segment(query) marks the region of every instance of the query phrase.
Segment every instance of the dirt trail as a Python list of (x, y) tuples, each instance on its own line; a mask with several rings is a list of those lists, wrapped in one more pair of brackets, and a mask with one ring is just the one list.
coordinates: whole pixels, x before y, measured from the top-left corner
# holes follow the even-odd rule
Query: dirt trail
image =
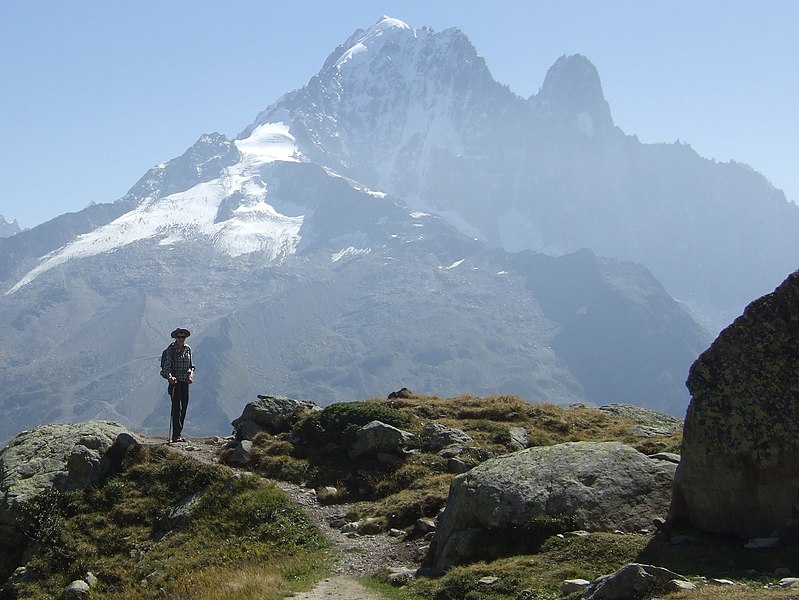
[[(337, 555), (332, 577), (321, 581), (310, 591), (291, 596), (291, 600), (381, 600), (382, 596), (362, 585), (356, 578), (371, 576), (383, 569), (416, 569), (415, 560), (425, 543), (421, 540), (408, 541), (383, 534), (363, 536), (343, 533), (339, 530), (330, 526), (331, 521), (344, 516), (348, 509), (347, 505), (322, 505), (317, 502), (315, 491), (285, 482), (272, 481), (279, 487), (297, 504), (301, 507), (315, 524), (331, 542)], [(185, 443), (169, 444), (169, 448), (194, 459), (209, 463), (218, 463), (218, 452), (227, 440), (217, 437), (207, 438), (189, 438)], [(144, 443), (166, 444), (164, 437), (139, 436)]]
[(341, 575), (321, 581), (310, 591), (294, 595), (289, 598), (292, 600), (383, 600), (382, 596), (376, 594), (364, 586), (351, 576), (345, 575)]

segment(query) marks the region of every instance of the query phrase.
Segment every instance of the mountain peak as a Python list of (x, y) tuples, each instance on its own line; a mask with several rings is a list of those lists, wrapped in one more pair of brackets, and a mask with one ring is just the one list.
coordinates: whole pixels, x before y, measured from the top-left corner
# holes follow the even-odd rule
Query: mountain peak
[(579, 54), (560, 56), (548, 71), (541, 89), (535, 98), (540, 106), (552, 114), (576, 121), (575, 125), (581, 132), (591, 136), (599, 131), (605, 131), (613, 127), (613, 123), (609, 106), (604, 97), (600, 79), (596, 68), (587, 57)]
[(340, 46), (329, 56), (323, 67), (323, 71), (331, 67), (338, 69), (348, 63), (358, 64), (370, 53), (378, 53), (388, 44), (409, 36), (413, 37), (415, 33), (411, 27), (401, 20), (386, 16), (382, 16), (376, 23), (366, 30), (358, 29)]

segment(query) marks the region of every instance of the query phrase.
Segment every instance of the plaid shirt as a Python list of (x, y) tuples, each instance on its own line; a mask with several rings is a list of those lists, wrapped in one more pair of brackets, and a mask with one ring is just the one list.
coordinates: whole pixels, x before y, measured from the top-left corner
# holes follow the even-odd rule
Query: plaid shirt
[(160, 374), (166, 378), (170, 373), (177, 378), (178, 381), (184, 382), (188, 381), (188, 374), (189, 370), (193, 371), (194, 367), (192, 362), (191, 349), (186, 343), (183, 348), (179, 348), (174, 341), (169, 346), (170, 350), (167, 354), (163, 370)]

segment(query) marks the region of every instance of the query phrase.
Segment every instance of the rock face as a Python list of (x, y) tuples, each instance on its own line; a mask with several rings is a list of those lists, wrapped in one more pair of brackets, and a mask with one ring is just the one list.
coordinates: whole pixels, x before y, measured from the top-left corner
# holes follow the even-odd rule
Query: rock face
[(78, 489), (97, 481), (109, 472), (128, 446), (138, 443), (131, 433), (121, 425), (108, 421), (91, 421), (77, 424), (48, 424), (18, 434), (0, 453), (0, 579), (5, 579), (16, 566), (15, 562), (25, 545), (24, 539), (16, 528), (20, 505), (53, 487), (63, 491)]
[(442, 572), (452, 565), (492, 557), (492, 540), (502, 539), (504, 533), (527, 526), (537, 518), (568, 518), (574, 527), (591, 531), (637, 530), (650, 525), (654, 518), (665, 515), (668, 509), (675, 464), (651, 458), (624, 444), (613, 442), (573, 442), (547, 447), (535, 447), (486, 461), (453, 480), (446, 508), (429, 553), (427, 564), (436, 572)]
[(690, 369), (687, 385), (692, 397), (685, 420), (681, 459), (676, 475), (669, 520), (686, 522), (705, 531), (750, 537), (766, 537), (788, 520), (796, 517), (799, 506), (799, 438), (796, 433), (799, 426), (799, 274), (798, 270), (792, 274), (773, 292), (751, 303), (740, 317), (722, 332), (708, 350), (700, 356)]

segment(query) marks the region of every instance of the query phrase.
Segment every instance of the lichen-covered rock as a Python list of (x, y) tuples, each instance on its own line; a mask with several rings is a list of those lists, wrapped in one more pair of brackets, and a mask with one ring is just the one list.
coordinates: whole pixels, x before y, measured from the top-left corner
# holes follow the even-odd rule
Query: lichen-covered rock
[(799, 502), (799, 344), (799, 275), (798, 271), (789, 276), (775, 291), (751, 303), (734, 323), (727, 327), (691, 367), (687, 382), (692, 397), (685, 420), (680, 464), (677, 470), (669, 521), (685, 521), (704, 531), (738, 535), (744, 538), (766, 537), (794, 516)]
[(675, 464), (669, 461), (653, 459), (624, 444), (613, 442), (573, 442), (545, 447), (534, 447), (489, 460), (454, 478), (450, 488), (449, 496), (426, 563), (437, 573), (455, 564), (470, 562), (504, 552), (502, 541), (511, 537), (505, 533), (529, 526), (535, 518), (547, 517), (568, 520), (572, 527), (592, 531), (635, 531), (650, 525), (655, 517), (665, 515), (668, 509)]
[(5, 580), (18, 565), (27, 541), (17, 527), (21, 506), (52, 487), (64, 491), (82, 488), (99, 480), (110, 472), (121, 458), (126, 448), (139, 442), (126, 428), (116, 423), (107, 421), (91, 421), (83, 423), (43, 425), (19, 434), (0, 452), (0, 580)]
[(616, 403), (600, 406), (599, 410), (608, 414), (629, 419), (637, 423), (639, 427), (651, 431), (653, 435), (671, 435), (679, 431), (683, 425), (683, 421), (670, 415), (646, 408), (622, 403)]
[(48, 424), (20, 433), (0, 452), (0, 524), (12, 525), (16, 524), (16, 511), (19, 504), (31, 499), (51, 487), (64, 491), (82, 488), (97, 481), (107, 474), (112, 465), (112, 458), (107, 454), (120, 437), (118, 448), (138, 443), (133, 435), (122, 425), (108, 421), (90, 421), (85, 423), (63, 424)]
[(429, 451), (438, 451), (444, 448), (454, 445), (462, 445), (467, 444), (473, 441), (471, 437), (461, 429), (453, 428), (439, 423), (431, 422), (425, 424), (422, 431), (421, 436), (422, 447)]
[(301, 416), (311, 411), (318, 411), (322, 408), (312, 402), (292, 399), (281, 396), (259, 395), (257, 400), (246, 405), (241, 416), (234, 420), (232, 424), (236, 432), (236, 438), (240, 440), (251, 440), (259, 432), (264, 430), (274, 434), (289, 431)]
[(356, 430), (355, 441), (350, 450), (351, 457), (382, 454), (395, 455), (402, 455), (409, 443), (413, 440), (414, 436), (410, 433), (379, 421), (373, 421)]

